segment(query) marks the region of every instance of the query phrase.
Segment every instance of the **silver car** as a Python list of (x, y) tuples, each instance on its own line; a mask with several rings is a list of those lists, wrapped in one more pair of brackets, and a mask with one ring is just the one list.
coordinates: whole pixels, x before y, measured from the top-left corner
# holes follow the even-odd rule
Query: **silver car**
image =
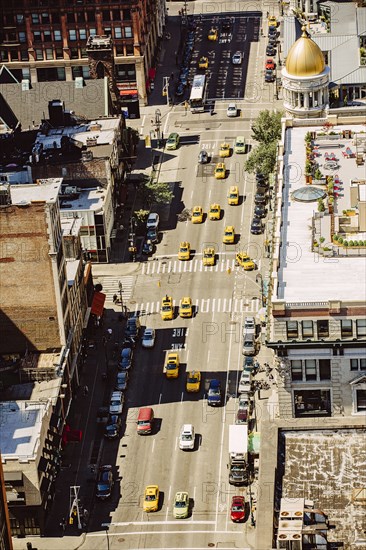
[(232, 57), (232, 64), (235, 65), (239, 65), (241, 64), (243, 59), (243, 55), (242, 52), (238, 51), (234, 53)]
[(155, 342), (155, 329), (151, 328), (146, 328), (143, 335), (142, 340), (142, 347), (147, 348), (151, 348), (154, 346)]

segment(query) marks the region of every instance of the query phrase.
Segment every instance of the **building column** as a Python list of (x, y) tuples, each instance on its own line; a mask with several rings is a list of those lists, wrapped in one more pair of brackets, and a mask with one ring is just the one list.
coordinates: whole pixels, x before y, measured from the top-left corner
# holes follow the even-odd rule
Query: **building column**
[(303, 107), (307, 110), (309, 110), (309, 94), (310, 93), (306, 92), (302, 95), (304, 95), (304, 103)]
[(140, 101), (145, 105), (147, 105), (146, 84), (146, 77), (144, 65), (144, 58), (139, 56), (136, 60), (135, 68), (136, 66), (136, 80)]

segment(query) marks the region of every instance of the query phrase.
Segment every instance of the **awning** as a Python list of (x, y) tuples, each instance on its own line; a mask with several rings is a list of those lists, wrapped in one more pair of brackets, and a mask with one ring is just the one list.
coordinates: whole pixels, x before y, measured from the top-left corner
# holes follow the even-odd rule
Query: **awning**
[(130, 95), (134, 96), (138, 95), (138, 90), (136, 89), (132, 89), (130, 90), (120, 90), (120, 96), (130, 96)]
[(99, 317), (103, 316), (104, 304), (106, 299), (106, 295), (103, 293), (99, 292), (95, 292), (93, 298), (91, 310), (91, 313)]

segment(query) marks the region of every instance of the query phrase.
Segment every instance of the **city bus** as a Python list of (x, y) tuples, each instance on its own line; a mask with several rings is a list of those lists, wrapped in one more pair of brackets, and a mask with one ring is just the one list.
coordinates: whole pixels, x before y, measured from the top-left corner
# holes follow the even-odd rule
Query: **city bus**
[(200, 112), (204, 112), (205, 95), (206, 87), (206, 75), (196, 75), (193, 80), (191, 92), (190, 97), (190, 108), (192, 113)]

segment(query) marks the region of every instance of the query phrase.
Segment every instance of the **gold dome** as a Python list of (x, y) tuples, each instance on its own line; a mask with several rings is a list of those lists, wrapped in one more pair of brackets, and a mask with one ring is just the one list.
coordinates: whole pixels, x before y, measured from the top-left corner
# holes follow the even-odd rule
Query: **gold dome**
[(294, 43), (289, 52), (286, 61), (286, 69), (289, 74), (293, 76), (304, 77), (314, 76), (322, 73), (325, 68), (325, 64), (324, 57), (319, 47), (309, 36), (306, 32), (305, 27), (302, 27), (303, 33), (301, 37)]

